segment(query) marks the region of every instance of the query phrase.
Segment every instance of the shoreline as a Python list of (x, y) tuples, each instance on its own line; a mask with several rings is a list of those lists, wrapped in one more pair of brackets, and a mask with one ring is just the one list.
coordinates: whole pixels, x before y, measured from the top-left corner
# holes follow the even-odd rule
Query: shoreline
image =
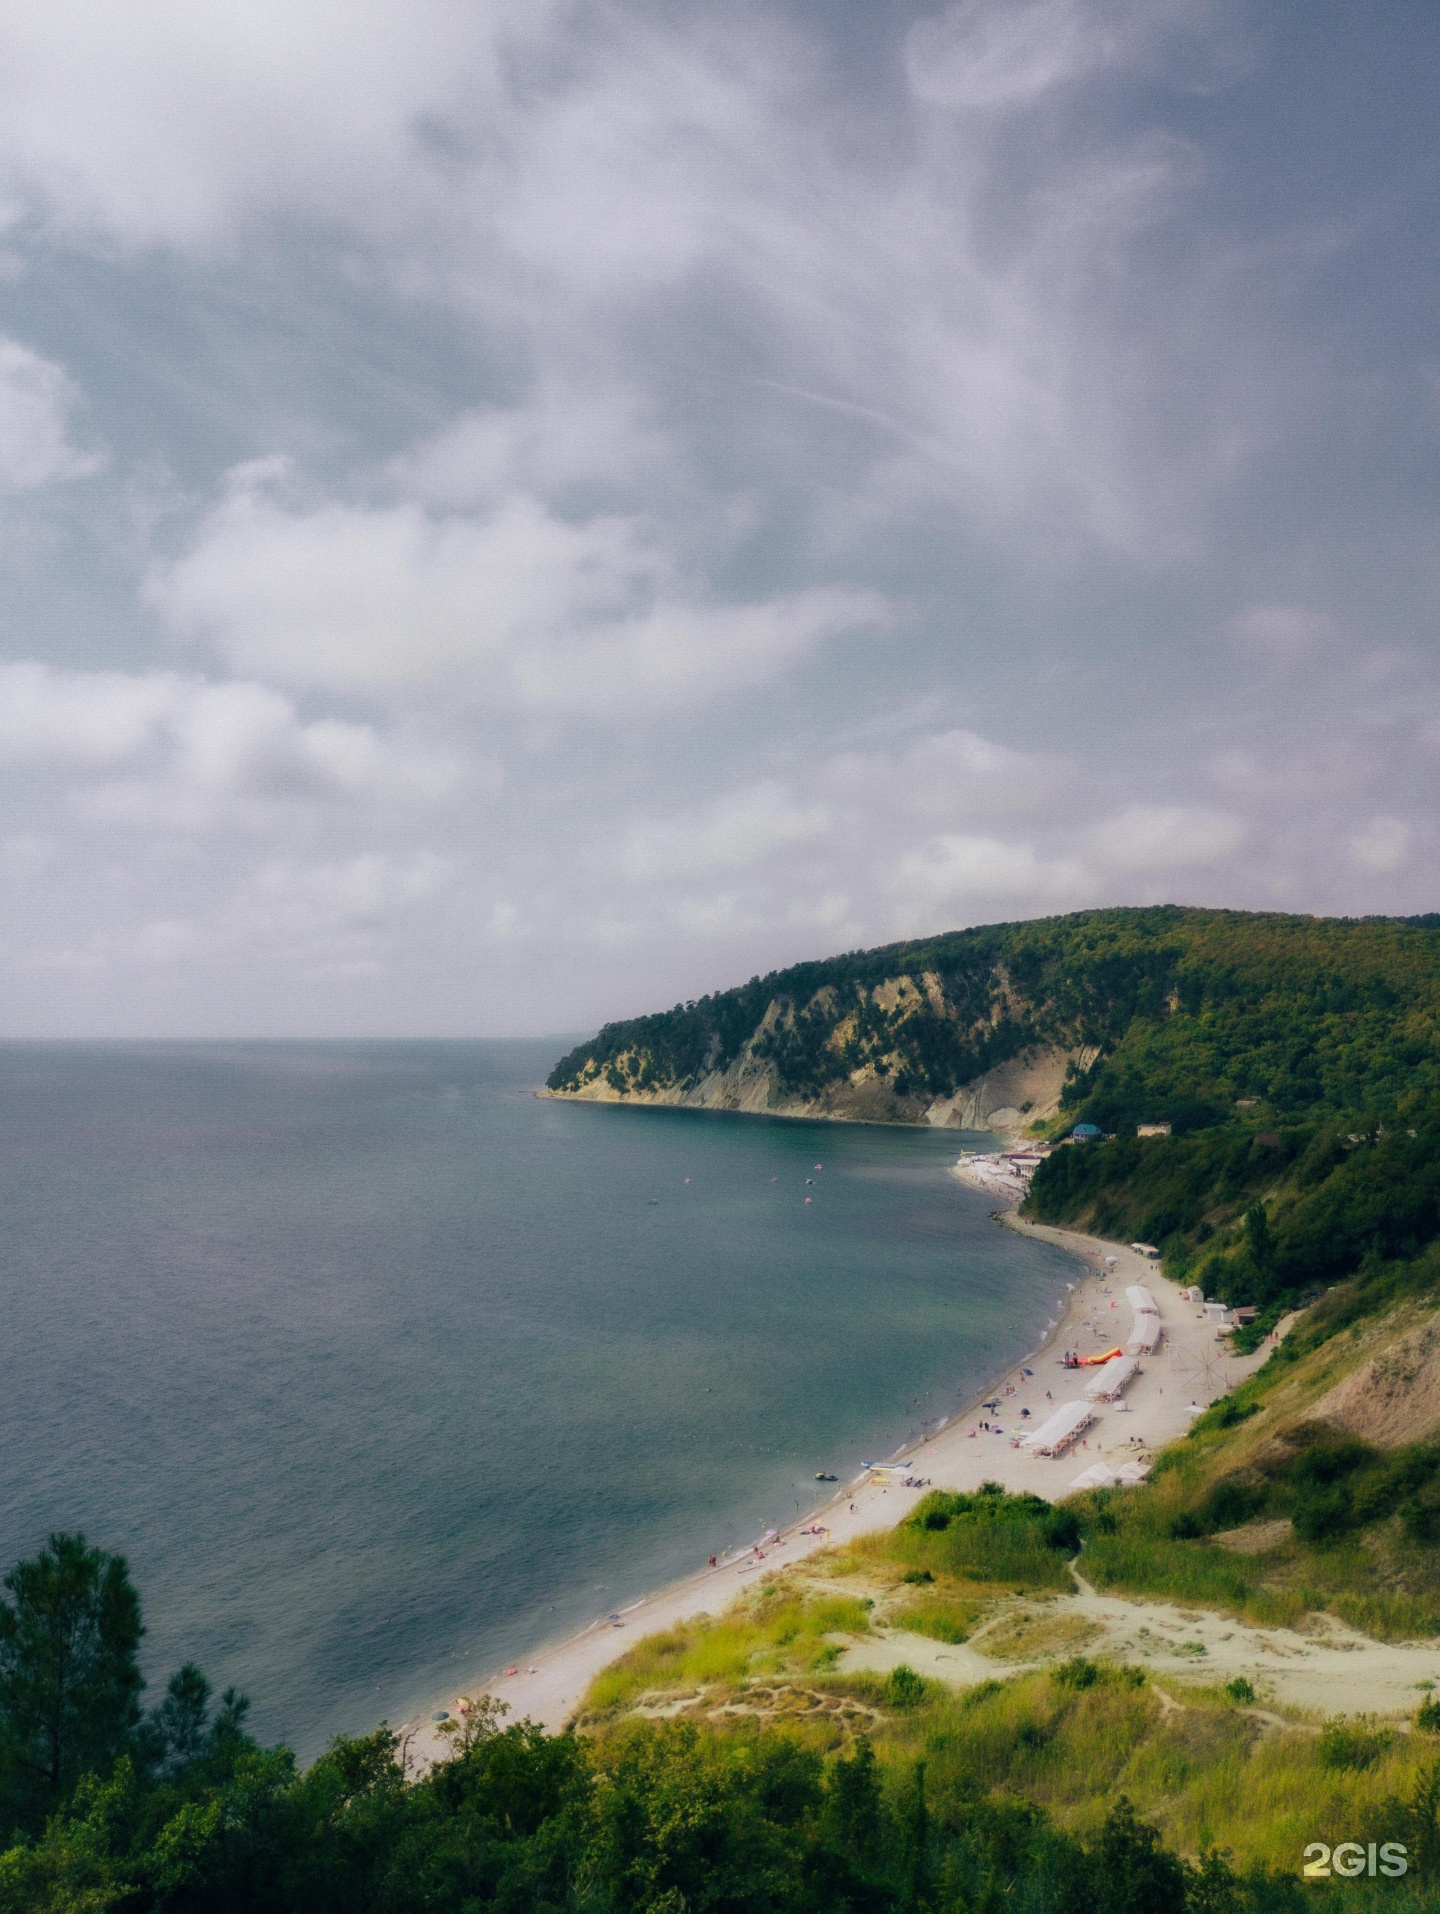
[[(973, 1492), (985, 1479), (1061, 1501), (1078, 1473), (1094, 1462), (1147, 1460), (1190, 1425), (1189, 1404), (1207, 1405), (1265, 1360), (1265, 1349), (1247, 1358), (1226, 1354), (1216, 1344), (1214, 1326), (1200, 1318), (1156, 1264), (1122, 1244), (1021, 1219), (1013, 1203), (990, 1212), (995, 1222), (1075, 1255), (1080, 1265), (1033, 1350), (1010, 1363), (940, 1424), (896, 1449), (883, 1468), (905, 1461), (930, 1487)], [(593, 1679), (637, 1639), (700, 1616), (720, 1614), (752, 1582), (865, 1532), (897, 1525), (928, 1490), (881, 1478), (871, 1469), (836, 1488), (829, 1500), (764, 1543), (679, 1578), (571, 1634), (541, 1644), (509, 1670), (497, 1670), (469, 1688), (469, 1699), (487, 1694), (507, 1704), (512, 1720), (530, 1719), (554, 1733), (573, 1715)], [(1123, 1406), (1096, 1404), (1096, 1420), (1069, 1452), (1052, 1460), (1012, 1446), (1023, 1406), (1034, 1429), (1048, 1412), (1047, 1389), (1055, 1407), (1078, 1396), (1088, 1375), (1064, 1370), (1056, 1349), (1124, 1342), (1131, 1326), (1124, 1286), (1145, 1281), (1159, 1305), (1166, 1338), (1153, 1356), (1145, 1358)], [(413, 1717), (400, 1728), (407, 1766), (422, 1769), (449, 1751), (434, 1713), (461, 1698), (447, 1694)], [(980, 1432), (983, 1404), (1008, 1387), (1005, 1432)], [(948, 1173), (966, 1183), (958, 1163)]]

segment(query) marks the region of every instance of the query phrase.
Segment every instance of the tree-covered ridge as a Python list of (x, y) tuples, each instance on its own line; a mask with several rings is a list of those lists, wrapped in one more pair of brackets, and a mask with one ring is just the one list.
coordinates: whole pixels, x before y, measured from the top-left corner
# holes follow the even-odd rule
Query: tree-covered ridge
[[(985, 929), (801, 964), (665, 1012), (606, 1025), (594, 1040), (579, 1046), (558, 1063), (546, 1082), (551, 1090), (572, 1091), (598, 1073), (620, 1092), (691, 1087), (711, 1071), (725, 1071), (745, 1052), (774, 1065), (781, 1090), (811, 1096), (867, 1063), (884, 1060), (937, 1096), (1015, 1050), (1025, 1040), (1022, 1020), (1007, 1016), (996, 974), (997, 932)], [(899, 1002), (885, 1004), (882, 987), (902, 978), (909, 985)]]
[(548, 1087), (570, 1092), (600, 1073), (620, 1092), (686, 1088), (749, 1053), (774, 1064), (781, 1089), (811, 1095), (866, 1065), (880, 1065), (931, 1096), (946, 1096), (991, 1065), (1038, 1041), (1100, 1051), (1099, 1060), (1066, 1101), (1072, 1121), (1087, 1117), (1108, 1130), (1168, 1119), (1185, 1128), (1232, 1115), (1239, 1100), (1258, 1099), (1272, 1110), (1362, 1113), (1417, 1094), (1440, 1095), (1440, 931), (1432, 920), (1347, 920), (1164, 908), (1100, 911), (978, 929), (802, 964), (662, 1013), (611, 1024), (557, 1063)]
[[(1158, 1242), (1178, 1273), (1198, 1270), (1209, 1292), (1276, 1308), (1372, 1262), (1417, 1256), (1440, 1232), (1440, 920), (1340, 919), (1169, 908), (1100, 911), (977, 929), (799, 966), (659, 1015), (613, 1024), (557, 1064), (549, 1086), (572, 1091), (601, 1073), (619, 1095), (689, 1087), (742, 1055), (773, 1068), (782, 1091), (815, 1100), (866, 1070), (891, 1085), (890, 1116), (913, 1117), (993, 1065), (1041, 1043), (1094, 1060), (1067, 1084), (1053, 1136), (1089, 1122), (1109, 1141), (1055, 1152), (1034, 1180), (1029, 1210), (1042, 1221), (1087, 1223), (1101, 1233)], [(1162, 1123), (1173, 1134), (1139, 1139), (1138, 1128)]]

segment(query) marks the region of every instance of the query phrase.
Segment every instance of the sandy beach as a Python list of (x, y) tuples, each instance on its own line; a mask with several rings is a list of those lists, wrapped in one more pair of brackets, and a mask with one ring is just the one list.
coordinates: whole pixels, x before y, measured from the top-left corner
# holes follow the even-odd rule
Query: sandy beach
[[(1011, 1208), (994, 1211), (996, 1222), (1055, 1244), (1077, 1258), (1064, 1303), (1034, 1352), (983, 1389), (972, 1403), (890, 1460), (910, 1462), (910, 1473), (938, 1488), (972, 1490), (988, 1479), (1058, 1501), (1088, 1464), (1141, 1461), (1186, 1431), (1196, 1405), (1207, 1405), (1260, 1365), (1268, 1351), (1238, 1359), (1157, 1265), (1124, 1245), (1023, 1221)], [(638, 1638), (703, 1613), (717, 1614), (754, 1580), (830, 1545), (902, 1520), (924, 1492), (872, 1472), (839, 1487), (829, 1502), (761, 1548), (729, 1556), (649, 1595), (611, 1619), (599, 1618), (582, 1632), (538, 1649), (512, 1669), (497, 1670), (468, 1689), (470, 1696), (491, 1693), (508, 1704), (515, 1719), (528, 1717), (555, 1731), (571, 1716), (596, 1674)], [(1124, 1343), (1132, 1325), (1124, 1289), (1145, 1282), (1158, 1304), (1165, 1334), (1125, 1393), (1124, 1406), (1097, 1404), (1095, 1420), (1071, 1450), (1056, 1459), (1035, 1456), (1012, 1444), (1025, 1427), (1035, 1428), (1055, 1405), (1075, 1400), (1095, 1370), (1066, 1371), (1061, 1352), (1098, 1353)], [(403, 1727), (410, 1765), (423, 1766), (447, 1748), (431, 1716), (459, 1699), (447, 1694)], [(981, 1420), (1000, 1425), (996, 1434), (980, 1430)], [(990, 1413), (981, 1405), (998, 1397), (1001, 1407)]]

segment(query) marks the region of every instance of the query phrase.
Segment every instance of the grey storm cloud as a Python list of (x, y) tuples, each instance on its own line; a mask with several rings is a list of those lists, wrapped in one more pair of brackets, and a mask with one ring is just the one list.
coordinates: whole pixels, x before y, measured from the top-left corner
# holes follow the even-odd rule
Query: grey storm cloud
[(0, 558), (8, 584), (0, 666), (0, 871), (7, 890), (2, 1034), (501, 1034), (574, 1029), (828, 950), (1002, 917), (1156, 899), (1346, 912), (1426, 910), (1437, 901), (1436, 444), (1440, 375), (1428, 323), (1435, 266), (1429, 101), (1440, 20), (1420, 3), (1373, 13), (1201, 0), (961, 0), (959, 5), (590, 5), (500, 0), (262, 0), (243, 10), (64, 0), (0, 14)]

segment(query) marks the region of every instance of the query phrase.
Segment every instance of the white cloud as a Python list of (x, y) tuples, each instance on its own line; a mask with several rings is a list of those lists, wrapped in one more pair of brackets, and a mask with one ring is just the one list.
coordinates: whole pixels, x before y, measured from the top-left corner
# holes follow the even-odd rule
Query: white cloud
[(1246, 840), (1245, 822), (1231, 813), (1179, 806), (1156, 806), (1140, 803), (1131, 806), (1098, 825), (1088, 836), (1089, 851), (1099, 869), (1109, 873), (1164, 873), (1214, 865), (1234, 856)]
[[(956, 8), (912, 28), (899, 164), (874, 168), (835, 123), (813, 50), (774, 13), (720, 26), (710, 17), (436, 0), (397, 10), (380, 0), (262, 0), (241, 14), (146, 0), (119, 11), (98, 0), (62, 0), (13, 16), (0, 45), (0, 169), (68, 226), (192, 252), (305, 219), (392, 287), (441, 301), (517, 353), (534, 388), (513, 410), (473, 412), (395, 468), (435, 504), (466, 505), (500, 466), (522, 467), (538, 497), (581, 476), (632, 477), (679, 437), (754, 437), (761, 482), (809, 471), (827, 406), (874, 426), (843, 489), (826, 499), (836, 538), (858, 519), (908, 516), (918, 498), (942, 498), (992, 541), (1053, 532), (1156, 557), (1193, 539), (1196, 508), (1240, 447), (1262, 438), (1274, 407), (1265, 381), (1251, 379), (1201, 265), (1182, 293), (1169, 262), (1156, 316), (1145, 306), (1143, 248), (1182, 203), (1194, 166), (1186, 142), (1148, 129), (1036, 155), (1037, 175), (1018, 191), (992, 121), (945, 107), (951, 97), (1009, 107), (1138, 59), (1200, 7), (996, 0)], [(1156, 393), (1178, 385), (1187, 402), (1182, 431), (1149, 418)], [(819, 402), (787, 405), (781, 429), (757, 399), (782, 389)], [(1181, 337), (1168, 316), (1184, 298), (1195, 322)], [(697, 379), (720, 405), (697, 407), (686, 389)], [(985, 234), (1004, 203), (1005, 245)]]
[(645, 883), (753, 868), (779, 853), (787, 853), (825, 838), (831, 827), (831, 818), (824, 805), (798, 803), (786, 785), (769, 780), (725, 795), (709, 805), (672, 819), (635, 826), (619, 856), (620, 869), (632, 882)]
[(262, 207), (325, 218), (403, 218), (430, 176), (444, 171), (439, 123), (460, 99), (482, 112), (502, 97), (501, 66), (507, 52), (545, 33), (556, 9), (545, 0), (414, 0), (402, 9), (378, 0), (261, 0), (242, 8), (196, 8), (178, 0), (136, 0), (121, 9), (100, 0), (53, 0), (43, 8), (9, 8), (0, 27), (0, 152), (11, 191), (35, 199), (63, 228), (98, 231), (140, 248), (158, 243), (202, 248), (225, 242)]
[(60, 481), (72, 480), (94, 473), (103, 463), (102, 454), (79, 452), (69, 441), (69, 422), (80, 396), (64, 369), (11, 338), (0, 336), (0, 494), (17, 494)]
[(1211, 8), (1200, 0), (1004, 0), (962, 0), (913, 24), (906, 38), (906, 69), (913, 89), (926, 100), (956, 111), (1013, 111), (1026, 109), (1057, 90), (1114, 69), (1152, 67), (1171, 39), (1215, 26)]
[(48, 763), (101, 767), (129, 762), (151, 746), (162, 723), (175, 708), (178, 681), (167, 674), (132, 675), (115, 672), (64, 672), (34, 661), (0, 666), (0, 762), (41, 764)]
[(994, 815), (1015, 817), (1042, 803), (1055, 791), (1066, 768), (1062, 760), (1005, 746), (964, 727), (922, 738), (904, 752), (889, 770), (897, 790), (913, 814), (956, 821)]
[(1399, 871), (1409, 859), (1412, 840), (1412, 830), (1404, 820), (1391, 816), (1376, 816), (1362, 829), (1349, 837), (1349, 848), (1352, 859), (1365, 870), (1380, 874), (1389, 874)]
[(280, 858), (261, 864), (239, 896), (235, 909), (265, 919), (272, 933), (313, 935), (317, 929), (364, 930), (387, 921), (395, 912), (432, 895), (445, 884), (451, 873), (446, 859), (423, 851), (398, 856), (364, 851), (341, 859), (304, 862)]
[(1312, 659), (1329, 648), (1337, 636), (1336, 622), (1330, 615), (1295, 606), (1277, 605), (1261, 605), (1248, 608), (1232, 618), (1228, 629), (1231, 639), (1240, 649), (1276, 662), (1293, 663)]
[(553, 382), (543, 385), (523, 403), (466, 411), (391, 462), (386, 475), (400, 493), (442, 510), (492, 505), (517, 492), (550, 498), (572, 488), (601, 485), (608, 491), (666, 467), (674, 451), (646, 413), (637, 395), (619, 388), (565, 388)]
[[(557, 0), (259, 0), (247, 9), (57, 0), (0, 19), (0, 214), (35, 350), (0, 341), (0, 491), (42, 487), (91, 469), (68, 367), (113, 451), (114, 481), (30, 503), (6, 536), (7, 602), (27, 655), (146, 660), (131, 671), (0, 670), (0, 734), (14, 946), (60, 974), (115, 975), (187, 975), (202, 1024), (216, 967), (230, 965), (253, 1028), (305, 978), (397, 980), (356, 1010), (356, 1027), (473, 1027), (480, 997), (517, 1025), (672, 1000), (790, 957), (988, 917), (1157, 895), (1334, 908), (1427, 899), (1433, 769), (1415, 742), (1437, 709), (1416, 657), (1434, 617), (1430, 521), (1392, 395), (1415, 391), (1395, 329), (1362, 323), (1396, 288), (1335, 272), (1312, 320), (1305, 272), (1337, 240), (1328, 204), (1234, 190), (1246, 112), (1192, 113), (1156, 72), (1236, 30), (1203, 0), (931, 0), (865, 21), (875, 59), (855, 60), (855, 9), (576, 7)], [(1256, 667), (1325, 658), (1285, 699), (1248, 697)], [(160, 672), (130, 586), (145, 565), (145, 602), (185, 667)], [(267, 446), (294, 456), (242, 465), (218, 491), (215, 465)], [(861, 645), (847, 634), (887, 619), (904, 637)]]
[(285, 682), (371, 693), (435, 691), (480, 705), (591, 718), (673, 709), (770, 678), (828, 638), (885, 614), (876, 594), (814, 587), (756, 603), (707, 604), (666, 552), (654, 526), (636, 518), (596, 517), (573, 524), (530, 496), (510, 496), (486, 516), (433, 517), (414, 504), (369, 508), (334, 504), (306, 512), (287, 510), (269, 491), (272, 466), (242, 470), (183, 558), (152, 570), (148, 595), (175, 631), (209, 639), (233, 667)]
[(244, 807), (430, 803), (454, 793), (464, 774), (456, 757), (419, 738), (384, 737), (371, 726), (330, 718), (302, 721), (289, 699), (272, 688), (248, 682), (209, 683), (173, 673), (68, 672), (30, 662), (0, 667), (0, 764), (45, 768), (78, 777), (76, 801), (91, 820), (190, 828), (203, 827)]
[(907, 39), (906, 64), (910, 84), (921, 99), (951, 108), (1009, 108), (1027, 104), (1058, 86), (1104, 68), (1116, 58), (1118, 34), (1108, 28), (1102, 9), (1080, 5), (1077, 0), (1039, 0), (999, 8), (982, 0), (965, 0), (912, 26)]
[(763, 921), (753, 906), (746, 903), (738, 892), (732, 890), (699, 897), (683, 897), (675, 903), (670, 914), (672, 922), (689, 935), (703, 942), (730, 940), (759, 928)]
[(899, 858), (890, 887), (903, 895), (909, 915), (927, 911), (932, 925), (936, 908), (969, 908), (1001, 902), (1037, 908), (1075, 902), (1084, 896), (1089, 879), (1083, 866), (1070, 856), (1047, 856), (1032, 843), (1008, 841), (995, 836), (948, 833), (934, 837)]

